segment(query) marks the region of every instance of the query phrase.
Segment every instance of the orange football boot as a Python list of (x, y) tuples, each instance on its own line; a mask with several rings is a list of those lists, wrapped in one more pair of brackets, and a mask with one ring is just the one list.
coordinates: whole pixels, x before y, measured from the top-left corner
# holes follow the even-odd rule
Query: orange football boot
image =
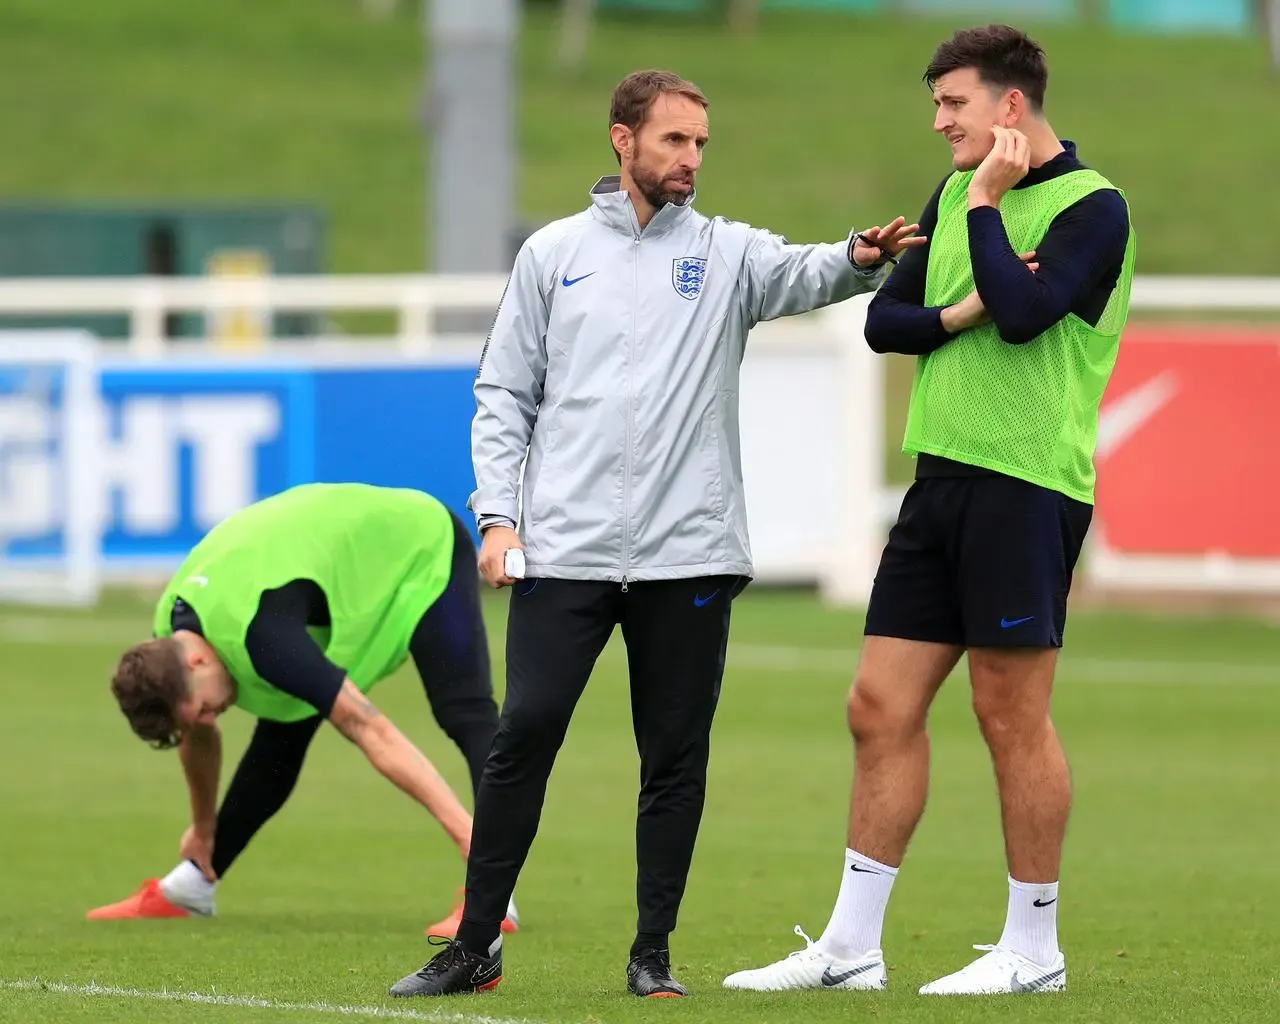
[[(437, 936), (451, 938), (456, 938), (457, 932), (460, 925), (463, 912), (465, 889), (461, 887), (458, 890), (457, 901), (449, 915), (438, 923), (427, 928), (424, 933), (429, 936)], [(507, 934), (519, 931), (518, 920), (509, 913), (502, 922), (501, 931)]]
[(185, 918), (194, 916), (191, 911), (172, 903), (165, 897), (158, 879), (153, 878), (145, 881), (134, 894), (122, 901), (94, 909), (88, 912), (87, 919)]

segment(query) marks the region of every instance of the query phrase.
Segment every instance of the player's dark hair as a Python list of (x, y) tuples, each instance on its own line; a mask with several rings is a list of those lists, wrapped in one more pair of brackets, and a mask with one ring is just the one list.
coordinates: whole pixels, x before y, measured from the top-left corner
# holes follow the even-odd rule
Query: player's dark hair
[(1048, 79), (1046, 56), (1041, 46), (1020, 30), (1007, 25), (994, 24), (986, 26), (960, 30), (938, 46), (923, 76), (925, 83), (932, 89), (940, 78), (954, 71), (966, 68), (974, 68), (985, 86), (1003, 89), (1017, 88), (1023, 92), (1031, 109), (1036, 112), (1042, 111)]
[(111, 690), (134, 733), (157, 749), (170, 749), (177, 746), (181, 739), (179, 709), (190, 693), (181, 645), (170, 637), (147, 641), (130, 649), (121, 657), (111, 681)]
[[(705, 109), (710, 105), (708, 99), (697, 85), (670, 72), (658, 70), (642, 70), (631, 73), (618, 84), (612, 96), (609, 117), (610, 128), (615, 124), (621, 124), (637, 132), (645, 123), (656, 99), (662, 94), (674, 94), (683, 96), (698, 103)], [(621, 163), (621, 155), (610, 143), (616, 159)]]

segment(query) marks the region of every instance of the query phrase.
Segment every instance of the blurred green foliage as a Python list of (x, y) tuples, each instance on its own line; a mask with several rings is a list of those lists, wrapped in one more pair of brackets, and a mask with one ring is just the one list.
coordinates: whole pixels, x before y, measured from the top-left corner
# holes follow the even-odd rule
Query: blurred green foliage
[[(424, 49), (417, 2), (402, 2), (390, 18), (369, 18), (356, 0), (237, 0), (176, 4), (161, 0), (115, 0), (110, 4), (50, 4), (43, 0), (7, 0), (0, 8), (0, 67), (7, 95), (0, 193), (11, 199), (315, 200), (331, 217), (329, 265), (335, 271), (410, 271), (424, 266), (425, 146), (421, 115)], [(568, 79), (554, 71), (555, 9), (536, 3), (526, 10), (522, 46), (520, 209), (532, 224), (579, 209), (595, 176), (613, 170), (605, 125), (609, 91), (624, 73), (641, 66), (668, 66), (699, 82), (711, 96), (712, 141), (699, 185), (699, 208), (774, 228), (797, 240), (830, 238), (901, 213), (913, 219), (947, 168), (945, 145), (931, 133), (932, 105), (919, 75), (933, 47), (957, 22), (849, 15), (765, 14), (758, 33), (737, 37), (706, 21), (653, 14), (601, 13), (582, 72)], [(1079, 141), (1080, 155), (1128, 191), (1140, 237), (1140, 273), (1279, 274), (1280, 251), (1270, 227), (1280, 221), (1278, 104), (1280, 89), (1263, 40), (1205, 36), (1149, 38), (1071, 25), (1029, 25), (1047, 48), (1052, 70), (1047, 112), (1061, 135)]]

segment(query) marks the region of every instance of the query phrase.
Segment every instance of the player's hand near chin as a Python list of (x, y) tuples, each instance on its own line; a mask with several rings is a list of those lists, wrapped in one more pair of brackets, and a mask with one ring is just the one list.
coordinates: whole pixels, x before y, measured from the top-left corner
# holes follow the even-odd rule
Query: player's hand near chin
[(518, 533), (510, 527), (499, 525), (487, 527), (484, 532), (478, 562), (481, 573), (490, 586), (497, 588), (512, 585), (517, 581), (506, 574), (505, 563), (505, 552), (510, 549), (523, 549)]

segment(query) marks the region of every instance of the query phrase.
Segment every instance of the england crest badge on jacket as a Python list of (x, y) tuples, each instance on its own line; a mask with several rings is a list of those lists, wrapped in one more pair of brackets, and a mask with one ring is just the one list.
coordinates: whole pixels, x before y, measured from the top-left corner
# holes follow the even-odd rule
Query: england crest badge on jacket
[(672, 277), (672, 283), (677, 293), (682, 297), (689, 300), (696, 299), (701, 291), (705, 275), (707, 259), (703, 258), (689, 257), (681, 257), (673, 260)]

